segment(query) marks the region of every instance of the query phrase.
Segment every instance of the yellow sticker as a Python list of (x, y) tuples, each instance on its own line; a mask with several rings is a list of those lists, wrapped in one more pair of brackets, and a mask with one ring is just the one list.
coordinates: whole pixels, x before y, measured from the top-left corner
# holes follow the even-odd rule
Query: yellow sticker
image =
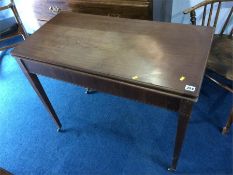
[(180, 79), (180, 81), (183, 81), (187, 78), (185, 76), (181, 76)]
[(132, 79), (134, 80), (136, 80), (140, 77), (136, 76), (133, 76)]

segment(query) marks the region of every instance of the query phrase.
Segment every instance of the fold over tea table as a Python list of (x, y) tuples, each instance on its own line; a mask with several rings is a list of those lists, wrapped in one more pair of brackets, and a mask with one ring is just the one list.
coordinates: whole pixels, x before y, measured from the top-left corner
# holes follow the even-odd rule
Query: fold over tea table
[(182, 146), (187, 126), (191, 113), (193, 104), (197, 102), (206, 66), (207, 59), (211, 46), (213, 34), (213, 29), (209, 27), (200, 27), (189, 25), (162, 23), (150, 21), (136, 20), (91, 15), (68, 12), (61, 12), (50, 21), (14, 49), (12, 53), (16, 58), (20, 66), (36, 92), (54, 120), (60, 130), (62, 126), (37, 76), (39, 74), (79, 85), (115, 95), (132, 99), (162, 107), (178, 112), (178, 121), (174, 152), (172, 163), (169, 170), (175, 170)]

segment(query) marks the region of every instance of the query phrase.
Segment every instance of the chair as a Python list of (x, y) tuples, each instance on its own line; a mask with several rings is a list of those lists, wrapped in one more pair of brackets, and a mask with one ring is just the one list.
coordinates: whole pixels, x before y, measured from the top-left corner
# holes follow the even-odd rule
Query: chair
[[(187, 9), (182, 13), (186, 14), (190, 14), (191, 20), (192, 25), (197, 25), (196, 14), (196, 10), (199, 9), (199, 10), (203, 9), (203, 12), (201, 22), (201, 26), (211, 26), (215, 28), (218, 26), (222, 28), (220, 34), (215, 34), (213, 41), (212, 47), (209, 58), (208, 57), (207, 69), (213, 71), (227, 79), (233, 81), (232, 53), (233, 49), (233, 43), (232, 39), (233, 27), (229, 25), (232, 18), (233, 8), (232, 6), (230, 10), (223, 25), (224, 26), (219, 26), (218, 23), (219, 16), (221, 9), (222, 3), (231, 2), (227, 4), (232, 4), (233, 0), (206, 0), (188, 9)], [(223, 83), (217, 80), (212, 76), (206, 73), (206, 77), (221, 87), (230, 92), (233, 93), (232, 82), (230, 86)], [(222, 133), (224, 134), (228, 132), (231, 125), (233, 121), (232, 118), (233, 108), (230, 115), (230, 116), (226, 125), (223, 129)], [(214, 5), (217, 5), (216, 13), (214, 13)], [(227, 27), (231, 27), (228, 33), (226, 31)]]
[[(22, 36), (23, 39), (25, 39), (28, 35), (24, 27), (20, 18), (14, 2), (15, 1), (11, 0), (9, 4), (4, 6), (0, 6), (0, 11), (11, 9), (14, 15), (14, 17), (11, 17), (0, 20), (0, 42), (6, 42), (13, 38), (17, 36)], [(15, 44), (8, 44), (1, 46), (0, 47), (0, 51), (3, 50), (14, 47), (17, 44), (13, 43)]]

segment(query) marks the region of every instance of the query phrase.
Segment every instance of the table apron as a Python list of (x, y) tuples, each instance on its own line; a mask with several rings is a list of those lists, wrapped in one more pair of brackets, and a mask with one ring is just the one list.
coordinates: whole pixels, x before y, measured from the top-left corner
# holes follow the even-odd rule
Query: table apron
[(73, 70), (61, 67), (43, 63), (29, 60), (23, 60), (21, 59), (29, 72), (31, 73), (43, 75), (49, 77), (56, 79), (61, 80), (68, 82), (85, 87), (91, 88), (99, 91), (109, 93), (114, 95), (136, 100), (141, 102), (158, 106), (174, 111), (178, 111), (179, 109), (180, 102), (182, 99), (175, 97), (159, 92), (156, 90), (143, 87), (136, 85), (130, 84), (125, 82), (99, 76)]

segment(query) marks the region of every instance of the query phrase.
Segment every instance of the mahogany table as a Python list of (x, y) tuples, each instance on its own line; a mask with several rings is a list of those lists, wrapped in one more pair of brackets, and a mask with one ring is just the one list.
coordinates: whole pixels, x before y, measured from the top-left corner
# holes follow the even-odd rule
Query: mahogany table
[(148, 21), (88, 15), (69, 12), (61, 12), (50, 21), (14, 49), (12, 53), (16, 58), (21, 68), (54, 120), (60, 130), (62, 126), (36, 74), (39, 74), (105, 92), (166, 108), (170, 110), (177, 111), (179, 115), (175, 145), (172, 163), (169, 170), (175, 170), (182, 146), (187, 126), (191, 113), (193, 104), (197, 102), (200, 90), (208, 56), (211, 46), (213, 35), (213, 29), (209, 27), (200, 27), (188, 25), (163, 23)]

